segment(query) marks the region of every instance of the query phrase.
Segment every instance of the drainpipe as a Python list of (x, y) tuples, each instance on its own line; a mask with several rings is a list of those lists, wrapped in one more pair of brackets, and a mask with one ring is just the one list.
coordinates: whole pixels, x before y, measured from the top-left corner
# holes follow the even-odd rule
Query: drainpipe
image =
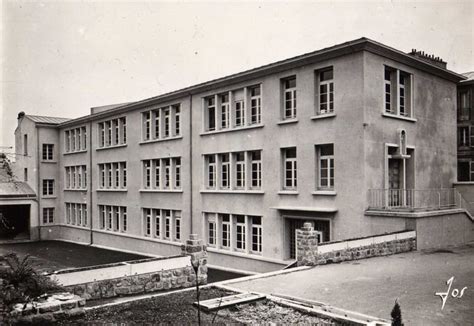
[(36, 133), (36, 143), (37, 141), (36, 148), (37, 155), (36, 156), (37, 183), (38, 205), (37, 209), (38, 227), (38, 240), (41, 241), (41, 213), (40, 215), (41, 210), (40, 205), (41, 207), (41, 195), (42, 193), (40, 191), (41, 187), (40, 182), (41, 181), (40, 176), (40, 148), (39, 133), (39, 129), (37, 125), (35, 125)]
[(190, 181), (190, 234), (193, 234), (193, 163), (192, 165), (193, 159), (193, 127), (192, 118), (193, 114), (192, 109), (192, 95), (190, 92), (189, 97), (189, 131), (189, 136), (190, 142), (189, 151)]
[(90, 208), (89, 212), (90, 234), (90, 245), (94, 244), (93, 243), (93, 215), (94, 217), (93, 210), (94, 212), (93, 205), (93, 200), (92, 189), (93, 189), (92, 185), (93, 181), (92, 172), (93, 168), (92, 167), (92, 121), (90, 121), (89, 124), (89, 149), (88, 147), (89, 153), (89, 173), (87, 174), (89, 179), (88, 181), (89, 193), (89, 198)]

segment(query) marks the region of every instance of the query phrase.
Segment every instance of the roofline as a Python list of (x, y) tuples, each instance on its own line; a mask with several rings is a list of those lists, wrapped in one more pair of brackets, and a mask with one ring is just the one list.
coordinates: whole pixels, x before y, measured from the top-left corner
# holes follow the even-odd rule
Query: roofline
[(79, 123), (83, 123), (111, 116), (157, 104), (167, 101), (172, 101), (186, 96), (204, 92), (211, 89), (221, 87), (233, 83), (238, 83), (257, 78), (263, 75), (281, 72), (321, 61), (355, 53), (361, 51), (366, 51), (409, 65), (413, 66), (437, 76), (448, 80), (457, 83), (466, 78), (462, 75), (435, 65), (411, 55), (364, 37), (358, 39), (297, 56), (241, 72), (194, 85), (153, 97), (123, 105), (113, 109), (73, 119), (57, 124), (59, 128), (67, 127)]

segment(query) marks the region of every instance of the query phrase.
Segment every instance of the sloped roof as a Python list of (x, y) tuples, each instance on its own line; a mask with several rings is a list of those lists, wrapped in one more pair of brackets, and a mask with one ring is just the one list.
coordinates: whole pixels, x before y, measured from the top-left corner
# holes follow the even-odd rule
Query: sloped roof
[(92, 109), (90, 110), (96, 110), (105, 111), (116, 108), (122, 106), (132, 103), (133, 102), (123, 102), (125, 103), (114, 104), (99, 106), (90, 108)]
[(32, 188), (25, 182), (18, 182), (15, 181), (11, 182), (0, 182), (0, 198), (7, 198), (16, 197), (14, 198), (23, 197), (29, 198), (33, 197), (36, 197), (36, 195)]
[(36, 123), (53, 124), (59, 124), (70, 120), (70, 118), (64, 118), (56, 117), (44, 116), (30, 115), (26, 115), (26, 117)]
[(470, 81), (474, 80), (474, 71), (470, 71), (472, 72), (467, 72), (462, 74), (466, 77), (467, 77), (467, 80), (461, 81), (464, 82)]

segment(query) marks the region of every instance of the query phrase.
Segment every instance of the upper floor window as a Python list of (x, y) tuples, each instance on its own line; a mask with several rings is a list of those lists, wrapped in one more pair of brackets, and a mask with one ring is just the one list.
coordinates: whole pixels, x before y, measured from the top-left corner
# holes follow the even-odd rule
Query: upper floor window
[(470, 120), (471, 103), (470, 98), (470, 94), (468, 90), (464, 90), (459, 92), (458, 117), (459, 120)]
[(76, 189), (83, 190), (87, 189), (87, 168), (84, 164), (79, 166), (69, 166), (65, 167), (65, 189)]
[(87, 149), (87, 130), (85, 126), (71, 129), (65, 131), (65, 151), (66, 153), (83, 151)]
[(296, 90), (296, 77), (294, 76), (292, 77), (286, 78), (282, 80), (283, 92), (283, 119), (292, 119), (296, 118), (296, 112), (297, 104), (296, 95), (297, 97)]
[(143, 234), (147, 237), (152, 237), (158, 239), (162, 239), (172, 241), (181, 241), (181, 211), (177, 210), (164, 209), (150, 208), (143, 208)]
[(328, 69), (323, 69), (316, 72), (317, 78), (317, 86), (319, 91), (318, 95), (318, 114), (326, 114), (334, 112), (334, 90), (333, 71), (332, 67)]
[(43, 179), (42, 188), (42, 192), (43, 196), (53, 196), (54, 194), (54, 179)]
[(23, 137), (23, 152), (24, 156), (27, 156), (28, 154), (28, 136), (26, 133)]
[(122, 145), (126, 144), (127, 140), (126, 121), (125, 116), (120, 118), (114, 119), (98, 123), (98, 127), (99, 131), (98, 133), (99, 139), (99, 148), (109, 147), (114, 146)]
[(384, 113), (405, 117), (412, 117), (413, 113), (412, 106), (412, 75), (397, 69), (385, 67), (384, 74)]
[(168, 190), (177, 190), (181, 189), (182, 176), (181, 173), (181, 157), (174, 157), (172, 158), (153, 159), (147, 160), (143, 160), (143, 189)]
[(203, 99), (204, 113), (204, 131), (226, 130), (233, 128), (239, 128), (261, 123), (261, 85), (255, 85), (229, 91), (219, 94), (210, 96)]
[(317, 155), (318, 159), (318, 168), (317, 172), (318, 178), (318, 189), (334, 189), (334, 148), (333, 144), (328, 144), (324, 145), (320, 145), (316, 146)]
[(286, 148), (282, 150), (283, 160), (283, 188), (287, 190), (295, 190), (297, 187), (297, 155), (296, 146), (291, 148)]
[(231, 153), (210, 154), (204, 156), (205, 173), (204, 180), (204, 185), (206, 189), (239, 190), (253, 190), (261, 188), (262, 176), (261, 149), (252, 151), (246, 151)]
[(167, 106), (148, 111), (142, 112), (142, 129), (143, 133), (142, 137), (143, 141), (157, 140), (180, 136), (181, 134), (181, 109), (179, 104)]
[(53, 153), (54, 145), (52, 144), (43, 144), (42, 147), (42, 157), (43, 161), (52, 161), (53, 159)]
[(87, 204), (66, 202), (65, 204), (66, 212), (66, 223), (72, 225), (80, 226), (84, 226), (84, 227), (88, 225), (88, 219)]
[(127, 162), (114, 162), (112, 163), (102, 163), (98, 165), (99, 169), (99, 189), (126, 189), (127, 185)]

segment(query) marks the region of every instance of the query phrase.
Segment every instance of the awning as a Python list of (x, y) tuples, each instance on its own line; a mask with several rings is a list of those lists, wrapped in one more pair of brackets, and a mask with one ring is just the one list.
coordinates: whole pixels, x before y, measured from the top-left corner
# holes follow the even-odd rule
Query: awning
[(310, 212), (329, 213), (335, 213), (338, 211), (337, 208), (321, 207), (311, 207), (291, 206), (280, 206), (276, 207), (271, 207), (271, 209), (281, 210), (288, 211), (306, 211)]
[(5, 198), (35, 198), (36, 195), (32, 188), (25, 182), (0, 182), (0, 199)]

